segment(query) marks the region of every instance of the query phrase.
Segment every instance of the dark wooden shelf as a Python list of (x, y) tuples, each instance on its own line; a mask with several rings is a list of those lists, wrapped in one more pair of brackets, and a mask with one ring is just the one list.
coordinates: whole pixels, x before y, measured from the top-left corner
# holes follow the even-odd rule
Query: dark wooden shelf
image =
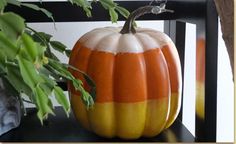
[[(27, 116), (24, 116), (19, 127), (10, 131), (4, 135), (0, 136), (0, 141), (5, 142), (121, 142), (125, 142), (124, 140), (117, 138), (109, 139), (100, 137), (91, 132), (88, 131), (82, 128), (73, 116), (72, 113), (69, 118), (67, 118), (62, 108), (58, 107), (55, 110), (56, 116), (50, 116), (47, 121), (46, 120), (43, 127), (37, 117), (36, 113), (36, 109), (27, 109), (28, 113)], [(153, 138), (142, 138), (127, 142), (194, 142), (194, 137), (181, 122), (177, 119), (175, 123), (169, 128), (164, 131), (159, 135)]]

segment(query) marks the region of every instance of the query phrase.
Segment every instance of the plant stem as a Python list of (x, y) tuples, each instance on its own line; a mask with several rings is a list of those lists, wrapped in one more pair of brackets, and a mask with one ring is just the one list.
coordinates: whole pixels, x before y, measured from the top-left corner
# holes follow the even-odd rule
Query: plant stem
[(125, 23), (121, 31), (119, 32), (122, 34), (132, 33), (136, 33), (136, 31), (133, 25), (134, 21), (141, 16), (147, 14), (151, 13), (154, 14), (159, 14), (165, 12), (174, 12), (171, 10), (166, 9), (163, 7), (157, 6), (153, 6), (149, 5), (147, 6), (141, 7), (132, 12)]

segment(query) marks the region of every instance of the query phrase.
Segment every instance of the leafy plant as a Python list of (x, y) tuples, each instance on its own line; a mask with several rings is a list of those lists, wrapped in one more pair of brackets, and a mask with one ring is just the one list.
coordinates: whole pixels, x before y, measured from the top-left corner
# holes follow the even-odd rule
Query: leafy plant
[[(32, 103), (35, 104), (38, 110), (37, 115), (42, 124), (43, 119), (47, 118), (48, 114), (54, 114), (53, 109), (53, 105), (50, 98), (53, 93), (57, 101), (64, 109), (67, 115), (70, 113), (70, 104), (62, 90), (56, 82), (68, 80), (71, 81), (76, 90), (81, 91), (81, 98), (88, 108), (92, 106), (94, 102), (96, 87), (92, 80), (85, 73), (81, 72), (90, 85), (91, 89), (88, 93), (83, 87), (83, 84), (81, 80), (77, 79), (67, 70), (69, 65), (61, 63), (51, 50), (54, 49), (68, 56), (70, 55), (70, 50), (66, 48), (66, 46), (60, 42), (51, 40), (52, 36), (42, 32), (38, 32), (27, 26), (23, 17), (13, 12), (5, 12), (4, 8), (9, 4), (15, 5), (21, 7), (27, 7), (43, 13), (54, 21), (52, 14), (45, 9), (33, 4), (20, 2), (16, 0), (1, 0), (0, 5), (0, 77), (4, 80), (9, 83), (8, 87), (12, 89), (12, 92), (18, 93), (20, 101), (23, 101), (22, 94), (27, 95)], [(111, 0), (99, 0), (103, 7), (108, 10), (111, 17), (111, 22), (116, 22), (118, 18), (117, 12), (126, 17), (130, 14), (126, 9), (119, 6)], [(86, 0), (68, 0), (73, 4), (80, 6), (86, 12), (87, 16), (91, 16), (91, 3), (96, 2), (96, 1), (90, 2)]]

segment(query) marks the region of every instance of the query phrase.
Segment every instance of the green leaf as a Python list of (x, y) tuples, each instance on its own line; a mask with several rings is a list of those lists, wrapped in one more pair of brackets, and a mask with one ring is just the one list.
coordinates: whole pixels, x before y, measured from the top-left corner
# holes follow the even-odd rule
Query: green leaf
[(40, 86), (47, 96), (51, 96), (53, 89), (53, 87), (52, 87), (46, 83), (41, 83)]
[(95, 100), (96, 98), (96, 85), (94, 81), (93, 81), (91, 77), (84, 72), (70, 65), (66, 64), (65, 64), (67, 68), (71, 68), (71, 69), (76, 71), (82, 74), (83, 76), (90, 88), (89, 92), (93, 99)]
[(54, 19), (52, 15), (52, 13), (47, 10), (43, 8), (41, 8), (34, 4), (26, 3), (21, 3), (21, 5), (32, 9), (34, 10), (43, 12), (46, 16), (54, 21)]
[(66, 49), (65, 54), (68, 56), (66, 57), (70, 57), (71, 51), (71, 50)]
[(41, 44), (46, 46), (45, 42), (46, 43), (48, 43), (52, 37), (52, 35), (42, 32), (40, 32), (34, 31), (34, 35), (33, 33), (32, 37), (34, 40), (35, 41), (41, 43)]
[(47, 77), (48, 79), (49, 77), (51, 74), (51, 72), (46, 68), (45, 67), (45, 66), (41, 67), (38, 69), (38, 70), (41, 75), (42, 73), (42, 75)]
[(81, 98), (83, 102), (87, 107), (88, 108), (92, 107), (94, 105), (94, 101), (91, 95), (81, 87), (81, 90), (80, 91), (82, 95)]
[(74, 77), (73, 76), (67, 69), (63, 64), (58, 61), (57, 61), (50, 59), (49, 60), (49, 64), (48, 65), (54, 69), (57, 73), (59, 75), (60, 75), (65, 78), (69, 80), (74, 80)]
[(47, 17), (52, 19), (54, 22), (54, 19), (52, 13), (45, 9), (41, 8), (40, 9)]
[(43, 82), (42, 78), (39, 76), (37, 71), (36, 68), (35, 68), (33, 63), (25, 59), (20, 56), (17, 57), (19, 63), (20, 69), (21, 74), (23, 79), (28, 86), (33, 90), (39, 83)]
[(30, 61), (35, 62), (39, 54), (39, 52), (35, 42), (34, 42), (30, 36), (25, 33), (23, 33), (21, 37), (22, 42), (22, 46), (23, 50), (22, 51), (26, 52), (27, 55), (30, 59)]
[(38, 86), (34, 89), (34, 93), (36, 98), (36, 105), (38, 109), (37, 115), (40, 120), (40, 121), (43, 125), (43, 119), (47, 118), (48, 114), (54, 114), (52, 110), (52, 105), (51, 101), (45, 93), (40, 86)]
[(20, 2), (17, 0), (7, 0), (7, 3), (10, 4), (15, 5), (20, 7), (21, 6), (21, 2)]
[(42, 67), (42, 66), (44, 63), (45, 62), (44, 59), (45, 58), (44, 55), (46, 48), (47, 47), (43, 46), (36, 42), (35, 43), (29, 34), (23, 33), (19, 40), (18, 41), (18, 47), (20, 47), (21, 48), (19, 52), (19, 53), (21, 56), (35, 64), (36, 67), (37, 65), (37, 68)]
[(73, 79), (69, 74), (69, 72), (65, 72), (64, 70), (59, 67), (57, 67), (59, 66), (51, 63), (53, 62), (49, 62), (49, 65), (48, 63), (47, 68), (50, 68), (47, 70), (49, 70), (55, 74), (61, 77), (65, 78), (69, 80)]
[(122, 7), (118, 6), (119, 5), (112, 0), (99, 0), (99, 1), (104, 8), (108, 10), (109, 10), (109, 14), (112, 22), (113, 23), (117, 22), (118, 18), (118, 15), (116, 11), (117, 11), (123, 16), (126, 18), (129, 16), (129, 11)]
[[(33, 29), (29, 27), (26, 28), (32, 32), (34, 33), (30, 35), (32, 36), (32, 37), (35, 42), (38, 42), (40, 44), (38, 47), (40, 48), (37, 50), (41, 51), (38, 53), (41, 53), (39, 57), (42, 59), (44, 59), (44, 56), (54, 58), (52, 59), (59, 60), (51, 51), (49, 43), (52, 36), (52, 35), (44, 33), (45, 32), (38, 32)], [(38, 61), (39, 64), (43, 62), (42, 61)], [(42, 50), (42, 47), (43, 46), (44, 47)], [(42, 45), (41, 47), (40, 45)]]
[(38, 51), (37, 55), (38, 57), (37, 62), (39, 63), (43, 63), (44, 57), (45, 59), (44, 55), (45, 51), (46, 51), (46, 47), (41, 45), (38, 43), (36, 43), (37, 53)]
[(3, 32), (4, 33), (10, 38), (13, 39), (17, 39), (19, 35), (21, 35), (25, 28), (25, 20), (23, 18), (16, 14), (12, 12), (7, 12), (0, 15), (0, 28)]
[(42, 37), (48, 42), (49, 42), (52, 37), (52, 35), (42, 32), (38, 32), (38, 34)]
[(15, 59), (16, 55), (17, 54), (19, 49), (14, 42), (9, 39), (8, 38), (1, 30), (0, 33), (0, 49), (7, 57), (7, 58), (11, 59)]
[[(5, 69), (6, 59), (6, 55), (2, 52), (4, 51), (0, 51), (0, 67), (1, 69)], [(1, 48), (0, 47), (0, 49), (1, 49)]]
[(126, 18), (128, 18), (128, 17), (130, 14), (130, 12), (126, 9), (122, 7), (118, 6), (117, 5), (115, 9), (120, 13), (120, 14)]
[(64, 64), (66, 67), (78, 72), (82, 74), (86, 81), (89, 85), (91, 87), (96, 87), (95, 83), (89, 75), (88, 75), (84, 72), (80, 70), (79, 69), (72, 66), (68, 64)]
[(0, 0), (0, 10), (3, 10), (7, 4), (7, 1), (5, 0)]
[(54, 79), (59, 80), (61, 78), (61, 74), (60, 76), (57, 71), (52, 67), (48, 64), (43, 66), (49, 71), (50, 77), (51, 75)]
[(118, 15), (115, 11), (114, 8), (111, 8), (110, 7), (109, 12), (111, 19), (112, 23), (116, 23), (118, 19)]
[(99, 1), (105, 9), (110, 10), (108, 9), (114, 8), (118, 5), (112, 1), (114, 0), (99, 0)]
[(9, 83), (9, 81), (4, 77), (1, 78), (1, 79), (3, 83), (4, 87), (6, 87), (6, 88), (11, 95), (18, 97), (19, 96), (19, 92), (15, 89), (11, 83)]
[[(38, 6), (34, 4), (26, 3), (22, 3), (16, 0), (7, 0), (7, 3), (18, 6), (21, 7), (19, 6), (24, 6), (34, 10), (43, 12), (46, 16), (54, 21), (54, 19), (52, 15), (52, 13), (47, 10), (43, 8), (41, 8)], [(39, 1), (42, 2), (42, 0)]]
[(44, 75), (40, 75), (41, 77), (45, 82), (44, 83), (40, 83), (40, 86), (44, 91), (47, 95), (51, 95), (52, 91), (53, 91), (54, 87), (56, 84), (53, 80), (48, 77)]
[[(54, 60), (59, 61), (60, 61), (58, 57), (57, 59), (57, 56), (53, 53), (49, 53), (47, 50), (45, 53), (45, 56), (49, 57)], [(47, 49), (49, 49), (48, 47)]]
[(84, 103), (88, 108), (92, 106), (94, 103), (93, 97), (87, 92), (86, 92), (82, 86), (82, 81), (78, 79), (77, 79), (68, 71), (66, 66), (64, 66), (60, 63), (51, 59), (49, 59), (49, 66), (53, 68), (55, 70), (58, 75), (60, 75), (68, 80), (72, 81), (72, 83), (75, 89), (81, 92), (81, 99), (82, 99)]
[(83, 9), (85, 12), (87, 17), (91, 17), (92, 15), (90, 9), (86, 7), (83, 7)]
[(91, 17), (91, 10), (89, 10), (93, 7), (91, 7), (91, 3), (86, 0), (69, 0), (72, 4), (76, 4), (78, 6), (82, 7), (84, 11), (85, 11), (87, 16), (90, 17)]
[(70, 104), (67, 99), (64, 93), (63, 92), (63, 91), (60, 87), (56, 86), (54, 88), (55, 99), (56, 97), (57, 102), (63, 106), (63, 108), (65, 111), (68, 117), (69, 117), (70, 108)]
[(6, 65), (7, 73), (7, 77), (6, 77), (7, 79), (11, 84), (20, 94), (21, 92), (24, 93), (29, 96), (33, 93), (32, 92), (30, 88), (24, 81), (21, 75), (19, 67), (16, 65), (8, 64)]
[(58, 41), (50, 41), (50, 45), (53, 46), (51, 47), (58, 51), (62, 53), (66, 50), (66, 46), (60, 42)]

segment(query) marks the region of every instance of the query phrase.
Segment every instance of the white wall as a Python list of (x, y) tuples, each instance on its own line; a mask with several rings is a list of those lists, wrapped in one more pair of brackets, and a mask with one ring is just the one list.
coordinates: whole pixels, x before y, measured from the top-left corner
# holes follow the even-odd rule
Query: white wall
[(222, 38), (222, 34), (220, 24), (219, 25), (218, 46), (218, 89), (217, 94), (218, 92), (217, 101), (217, 141), (220, 142), (233, 142), (234, 140), (234, 87), (232, 79), (232, 72), (230, 66), (230, 64), (225, 44)]
[(184, 75), (185, 73), (184, 85), (185, 87), (183, 91), (183, 123), (194, 136), (195, 136), (195, 109), (196, 89), (196, 66), (195, 68), (196, 60), (196, 25), (187, 23), (186, 26), (186, 33), (185, 48), (186, 46), (185, 53), (185, 62)]

